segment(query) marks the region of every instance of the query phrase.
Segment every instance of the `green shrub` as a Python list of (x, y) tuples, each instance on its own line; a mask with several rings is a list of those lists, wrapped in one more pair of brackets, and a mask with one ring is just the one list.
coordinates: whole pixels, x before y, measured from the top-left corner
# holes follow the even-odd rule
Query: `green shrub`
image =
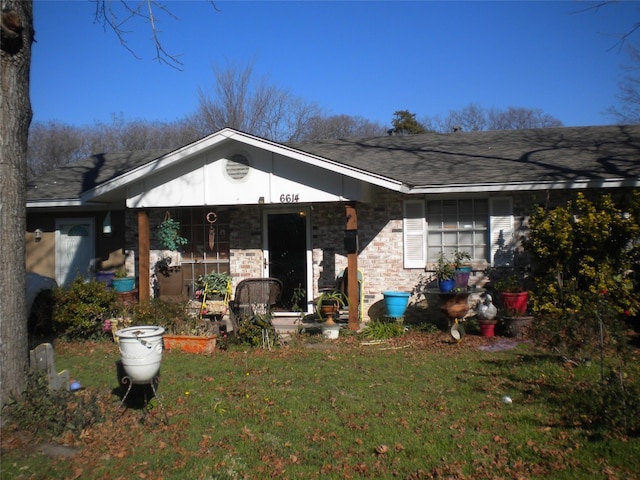
[(247, 345), (254, 347), (262, 346), (263, 329), (267, 330), (271, 338), (275, 338), (275, 330), (270, 324), (259, 318), (246, 318), (240, 320), (237, 335), (233, 339), (233, 343)]
[(156, 325), (164, 327), (169, 330), (176, 324), (190, 319), (187, 309), (187, 304), (183, 301), (167, 300), (159, 298), (152, 298), (152, 299), (140, 301), (131, 308), (131, 315), (132, 323), (136, 325)]
[(59, 288), (54, 290), (53, 295), (54, 304), (53, 315), (54, 330), (65, 338), (75, 338), (94, 339), (104, 335), (103, 322), (121, 308), (116, 292), (108, 288), (104, 283), (93, 281), (87, 282), (79, 275), (69, 288)]
[(535, 208), (529, 222), (530, 230), (529, 237), (524, 243), (525, 249), (532, 255), (536, 285), (531, 300), (534, 313), (552, 315), (561, 318), (564, 314), (587, 309), (597, 296), (604, 292), (608, 292), (607, 301), (612, 309), (623, 315), (634, 315), (640, 312), (640, 303), (637, 296), (633, 273), (638, 267), (638, 246), (634, 243), (640, 233), (640, 193), (634, 192), (631, 204), (624, 209), (614, 203), (609, 195), (602, 195), (598, 202), (590, 202), (580, 192), (575, 200), (567, 202), (566, 206), (548, 209), (539, 206)]
[(404, 326), (397, 322), (385, 322), (378, 320), (371, 320), (363, 330), (362, 335), (368, 339), (373, 340), (385, 340), (387, 339), (401, 336), (404, 332)]

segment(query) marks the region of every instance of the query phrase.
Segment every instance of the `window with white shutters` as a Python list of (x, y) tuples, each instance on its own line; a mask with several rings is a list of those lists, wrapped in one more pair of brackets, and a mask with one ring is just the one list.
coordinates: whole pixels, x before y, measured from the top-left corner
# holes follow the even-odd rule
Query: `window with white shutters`
[(477, 199), (415, 200), (404, 201), (404, 268), (422, 268), (428, 263), (436, 263), (441, 251), (450, 256), (455, 250), (468, 252), (472, 261), (480, 262), (486, 261), (496, 266), (509, 266), (513, 260), (514, 224), (512, 199), (508, 197), (498, 197), (489, 199)]

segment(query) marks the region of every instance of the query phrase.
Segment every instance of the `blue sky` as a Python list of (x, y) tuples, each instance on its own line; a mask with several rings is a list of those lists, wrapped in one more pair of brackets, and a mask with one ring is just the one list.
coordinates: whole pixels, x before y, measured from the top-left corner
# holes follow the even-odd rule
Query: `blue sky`
[(155, 54), (148, 24), (132, 23), (126, 26), (129, 45), (141, 59), (137, 59), (121, 45), (114, 33), (94, 21), (95, 3), (84, 0), (68, 1), (34, 0), (34, 20), (36, 32), (31, 71), (31, 97), (35, 122), (58, 121), (73, 125), (89, 125), (97, 121), (109, 122), (114, 113), (128, 120), (173, 121), (197, 110), (198, 90), (213, 88), (213, 65), (254, 63), (255, 76), (266, 76), (269, 82), (309, 101), (317, 102), (329, 114), (349, 114), (389, 125), (395, 110), (408, 110), (420, 117), (441, 115), (474, 102), (486, 108), (515, 106), (538, 108), (560, 119), (567, 126), (611, 124), (612, 120), (604, 111), (616, 102), (617, 84), (628, 56), (615, 47), (618, 35), (629, 31), (640, 16), (640, 3), (620, 2), (594, 10), (583, 11), (594, 2), (572, 1), (518, 2), (355, 1), (284, 1), (216, 1), (217, 11), (204, 1), (161, 1), (178, 19), (160, 15), (158, 26), (165, 49), (181, 56), (182, 72), (152, 60)]

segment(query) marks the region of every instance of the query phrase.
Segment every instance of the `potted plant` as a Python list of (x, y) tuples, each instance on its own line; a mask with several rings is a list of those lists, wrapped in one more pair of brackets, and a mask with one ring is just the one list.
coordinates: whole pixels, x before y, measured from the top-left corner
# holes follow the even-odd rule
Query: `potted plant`
[(200, 316), (221, 316), (227, 313), (231, 290), (231, 277), (225, 273), (217, 273), (213, 272), (205, 275), (200, 275), (196, 281), (194, 295), (195, 299), (201, 302), (201, 309)]
[(136, 325), (146, 325), (151, 324), (160, 326), (164, 328), (164, 347), (168, 350), (181, 350), (192, 353), (210, 353), (215, 350), (217, 337), (220, 327), (219, 323), (202, 319), (190, 313), (187, 301), (179, 301), (156, 298), (141, 303), (133, 307), (131, 312), (132, 320)]
[(166, 212), (164, 220), (157, 227), (157, 238), (159, 242), (166, 250), (177, 251), (179, 247), (188, 243), (188, 239), (179, 235), (180, 229), (180, 223), (170, 217), (169, 212)]
[(133, 290), (135, 286), (135, 277), (129, 277), (126, 269), (124, 266), (115, 271), (114, 277), (111, 283), (112, 287), (116, 292), (121, 293), (129, 292)]
[(212, 272), (198, 277), (195, 283), (195, 292), (194, 294), (197, 299), (201, 299), (203, 296), (222, 299), (229, 294), (231, 278), (227, 273), (220, 273)]
[(320, 320), (325, 320), (325, 324), (331, 325), (335, 324), (334, 319), (339, 313), (340, 309), (348, 305), (348, 300), (343, 292), (335, 290), (325, 290), (320, 293), (315, 302), (316, 310)]
[(505, 311), (507, 317), (520, 317), (525, 315), (528, 302), (528, 292), (524, 286), (524, 277), (514, 272), (507, 274), (492, 282), (492, 287), (499, 294), (502, 306)]
[(435, 273), (439, 287), (441, 292), (449, 292), (454, 290), (455, 286), (455, 268), (453, 263), (447, 258), (443, 252), (440, 252), (435, 269)]
[(467, 288), (470, 274), (473, 267), (464, 261), (470, 261), (471, 258), (468, 252), (456, 250), (453, 255), (454, 274), (455, 282), (455, 288)]
[(165, 328), (164, 345), (167, 350), (179, 350), (191, 353), (201, 353), (210, 354), (215, 350), (217, 338), (219, 333), (219, 323), (195, 317), (189, 317), (185, 315), (185, 317), (176, 318)]

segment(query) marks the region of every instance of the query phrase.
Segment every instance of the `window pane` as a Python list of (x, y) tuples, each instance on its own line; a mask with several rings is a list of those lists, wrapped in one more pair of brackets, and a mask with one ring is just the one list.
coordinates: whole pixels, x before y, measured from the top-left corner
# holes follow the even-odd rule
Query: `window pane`
[(436, 261), (440, 251), (449, 252), (456, 250), (469, 252), (473, 260), (483, 260), (487, 258), (488, 199), (467, 199), (461, 200), (429, 201), (427, 205), (427, 217), (428, 227), (427, 248), (428, 260), (432, 262)]
[(441, 243), (441, 233), (439, 232), (429, 232), (427, 237), (429, 246), (433, 246), (440, 245)]
[(443, 202), (442, 211), (442, 221), (444, 229), (457, 229), (458, 225), (457, 205), (455, 201), (449, 201)]
[(471, 231), (462, 231), (459, 235), (459, 243), (461, 247), (465, 246), (473, 246), (474, 242), (474, 233)]
[(457, 242), (458, 237), (457, 232), (445, 232), (443, 235), (443, 243), (445, 247), (449, 247), (456, 248), (458, 244), (458, 240)]

